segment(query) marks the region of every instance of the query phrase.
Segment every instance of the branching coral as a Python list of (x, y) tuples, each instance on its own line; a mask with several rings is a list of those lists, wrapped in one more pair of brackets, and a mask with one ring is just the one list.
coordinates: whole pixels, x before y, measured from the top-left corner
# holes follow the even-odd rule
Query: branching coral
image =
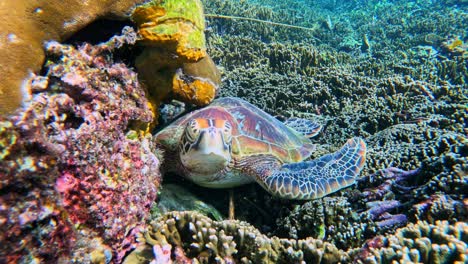
[[(143, 243), (138, 249), (128, 256), (124, 263), (143, 263), (156, 257), (149, 253), (154, 247), (156, 252), (163, 248), (172, 248), (173, 260), (180, 261), (195, 258), (202, 263), (300, 263), (304, 261), (308, 263), (336, 263), (349, 261), (349, 255), (327, 242), (310, 238), (301, 240), (280, 239), (276, 237), (269, 238), (262, 234), (258, 230), (244, 222), (236, 221), (213, 221), (209, 218), (194, 212), (171, 212), (155, 220), (144, 234), (144, 238), (140, 238)], [(143, 256), (146, 251), (146, 260)]]
[(468, 219), (468, 212), (467, 197), (462, 201), (455, 200), (448, 195), (440, 194), (434, 194), (428, 198), (412, 206), (411, 213), (412, 217), (417, 220), (423, 220), (432, 224), (433, 224), (438, 220), (449, 220), (449, 222), (458, 221), (463, 221)]
[(282, 210), (276, 224), (278, 227), (274, 234), (284, 237), (288, 237), (296, 239), (310, 237), (323, 240), (332, 243), (341, 249), (346, 250), (362, 244), (365, 240), (378, 231), (369, 214), (365, 214), (359, 215), (347, 199), (343, 197), (327, 197), (323, 199), (310, 201), (300, 206), (297, 206), (292, 210), (285, 214), (286, 209)]
[(466, 263), (468, 256), (468, 225), (464, 222), (458, 222), (451, 226), (447, 221), (437, 221), (434, 225), (421, 221), (416, 224), (409, 224), (407, 227), (399, 229), (394, 235), (390, 235), (386, 237), (377, 237), (367, 242), (361, 251), (356, 256), (355, 263), (389, 263), (393, 262), (406, 263)]

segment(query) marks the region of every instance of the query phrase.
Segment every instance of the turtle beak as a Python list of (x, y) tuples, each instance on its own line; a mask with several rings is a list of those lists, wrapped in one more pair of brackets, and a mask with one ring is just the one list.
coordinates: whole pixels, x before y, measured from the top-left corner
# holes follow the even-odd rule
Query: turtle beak
[(199, 141), (196, 147), (200, 155), (204, 155), (217, 156), (223, 157), (228, 161), (230, 158), (230, 154), (226, 148), (222, 134), (218, 131), (214, 129), (210, 128), (205, 131), (202, 131), (200, 136)]
[(181, 156), (182, 162), (187, 169), (196, 172), (209, 174), (217, 172), (225, 168), (230, 163), (231, 156), (229, 148), (225, 147), (223, 135), (218, 129), (207, 129), (200, 132), (198, 140), (193, 147), (186, 155)]

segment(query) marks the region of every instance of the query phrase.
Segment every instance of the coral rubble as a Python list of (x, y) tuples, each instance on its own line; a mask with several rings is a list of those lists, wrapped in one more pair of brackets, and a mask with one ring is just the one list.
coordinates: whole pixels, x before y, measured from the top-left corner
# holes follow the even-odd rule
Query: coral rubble
[(134, 234), (143, 227), (148, 216), (160, 182), (159, 161), (155, 155), (151, 135), (138, 128), (152, 121), (153, 116), (144, 92), (139, 85), (136, 74), (124, 64), (115, 62), (109, 54), (123, 44), (135, 42), (135, 33), (127, 27), (123, 36), (115, 37), (108, 42), (97, 46), (85, 44), (77, 48), (52, 41), (46, 44), (46, 75), (33, 77), (30, 84), (34, 97), (13, 115), (3, 119), (0, 123), (0, 172), (1, 178), (0, 191), (0, 241), (0, 262), (40, 262), (44, 263), (63, 262), (87, 263), (113, 260), (117, 263), (132, 246)]

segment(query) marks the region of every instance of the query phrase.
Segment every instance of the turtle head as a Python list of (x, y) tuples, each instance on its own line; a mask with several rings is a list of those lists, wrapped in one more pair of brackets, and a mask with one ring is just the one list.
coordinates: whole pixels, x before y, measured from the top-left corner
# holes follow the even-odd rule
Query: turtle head
[(180, 146), (180, 158), (182, 163), (185, 168), (191, 171), (206, 174), (212, 174), (225, 168), (229, 163), (231, 159), (232, 126), (227, 120), (217, 119), (193, 118), (188, 122), (183, 134)]

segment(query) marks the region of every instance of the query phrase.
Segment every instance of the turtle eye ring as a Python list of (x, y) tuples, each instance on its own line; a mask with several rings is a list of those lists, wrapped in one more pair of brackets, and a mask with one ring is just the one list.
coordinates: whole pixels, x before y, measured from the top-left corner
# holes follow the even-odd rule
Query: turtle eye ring
[(200, 129), (197, 120), (193, 119), (191, 120), (190, 120), (186, 127), (185, 133), (186, 137), (189, 142), (195, 142), (198, 137), (200, 133)]

